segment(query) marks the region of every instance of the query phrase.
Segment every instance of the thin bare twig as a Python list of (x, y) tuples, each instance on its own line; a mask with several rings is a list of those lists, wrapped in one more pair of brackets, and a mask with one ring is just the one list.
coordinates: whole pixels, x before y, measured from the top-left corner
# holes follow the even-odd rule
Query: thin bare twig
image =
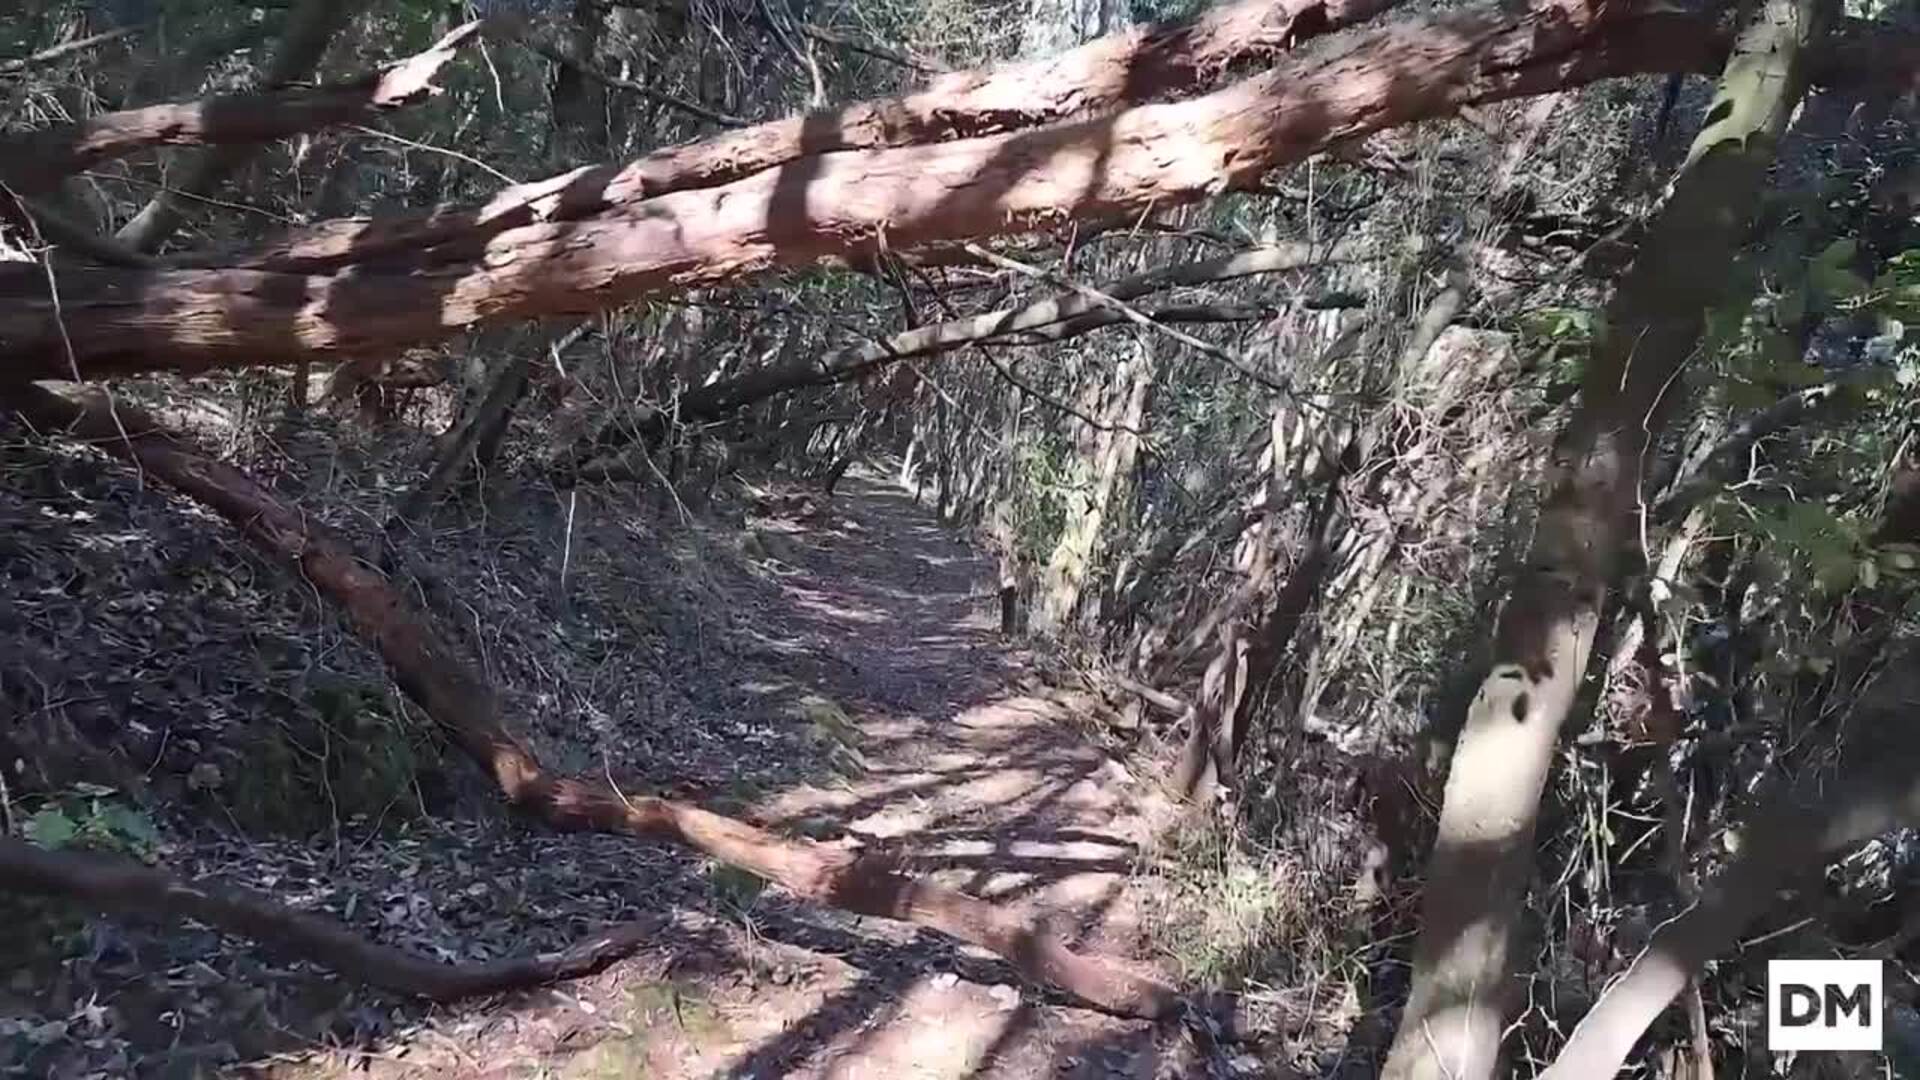
[(27, 56), (0, 62), (0, 75), (12, 75), (32, 67), (51, 63), (70, 55), (97, 47), (143, 31), (153, 26), (154, 20), (144, 22), (98, 33), (49, 47)]
[(1119, 313), (1127, 320), (1219, 360), (1248, 378), (1273, 391), (1293, 397), (1294, 389), (1289, 383), (1277, 380), (1254, 368), (1234, 352), (1203, 340), (1164, 324), (1118, 298), (1055, 273), (990, 251), (974, 242), (963, 245), (968, 253), (992, 264), (1065, 289)]
[(462, 152), (409, 139), (393, 133), (362, 125), (348, 125), (347, 130), (397, 143), (412, 149), (443, 155), (462, 161), (475, 167), (510, 185), (518, 185), (521, 181), (478, 159)]

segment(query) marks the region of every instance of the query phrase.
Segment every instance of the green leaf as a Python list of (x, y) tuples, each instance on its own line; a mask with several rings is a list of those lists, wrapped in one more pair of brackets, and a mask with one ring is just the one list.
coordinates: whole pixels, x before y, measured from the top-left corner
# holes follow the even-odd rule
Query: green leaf
[(158, 843), (159, 837), (157, 830), (147, 815), (136, 809), (122, 804), (114, 804), (103, 810), (100, 816), (103, 825), (119, 838), (132, 842), (133, 846), (142, 851), (150, 849)]
[(1829, 301), (1843, 301), (1863, 295), (1870, 289), (1868, 283), (1845, 265), (1853, 260), (1857, 252), (1857, 246), (1852, 239), (1835, 240), (1808, 264), (1808, 284)]
[(59, 850), (70, 845), (79, 834), (79, 826), (65, 813), (57, 807), (45, 807), (28, 819), (24, 826), (24, 833), (27, 839), (38, 846), (51, 850)]

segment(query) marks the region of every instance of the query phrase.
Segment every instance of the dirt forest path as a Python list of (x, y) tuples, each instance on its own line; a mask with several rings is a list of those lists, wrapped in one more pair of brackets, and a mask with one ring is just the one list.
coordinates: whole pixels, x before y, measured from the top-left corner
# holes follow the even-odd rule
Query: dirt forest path
[[(1031, 659), (999, 634), (992, 564), (882, 475), (848, 475), (832, 500), (786, 496), (750, 525), (749, 550), (781, 583), (775, 594), (742, 595), (731, 619), (757, 646), (740, 679), (833, 743), (834, 773), (755, 798), (747, 815), (784, 832), (899, 852), (918, 870), (971, 893), (1029, 907), (1080, 946), (1140, 958), (1143, 890), (1137, 858), (1165, 804), (1151, 787), (1097, 747), (1059, 703), (1021, 690)], [(505, 1077), (819, 1077), (823, 1078), (1142, 1077), (1190, 1075), (1160, 1029), (1082, 1009), (1020, 982), (997, 958), (911, 926), (806, 907), (722, 872), (714, 880), (737, 889), (715, 914), (676, 912), (663, 928), (662, 946), (586, 980), (434, 1019), (391, 1074)]]

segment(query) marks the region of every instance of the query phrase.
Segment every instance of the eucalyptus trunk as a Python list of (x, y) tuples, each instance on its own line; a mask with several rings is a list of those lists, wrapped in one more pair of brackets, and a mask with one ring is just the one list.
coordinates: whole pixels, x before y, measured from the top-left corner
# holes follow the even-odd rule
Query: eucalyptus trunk
[(1453, 756), (1427, 885), (1411, 995), (1384, 1073), (1389, 1080), (1484, 1080), (1494, 1075), (1513, 991), (1513, 945), (1530, 875), (1539, 802), (1561, 732), (1590, 656), (1599, 615), (1621, 557), (1635, 541), (1633, 509), (1642, 496), (1643, 459), (1665, 420), (1681, 368), (1698, 345), (1705, 316), (1725, 295), (1729, 264), (1744, 239), (1775, 147), (1805, 87), (1805, 58), (1824, 0), (1768, 0), (1742, 32), (1724, 70), (1708, 126), (1701, 132), (1649, 224), (1638, 255), (1607, 307), (1605, 324), (1585, 367), (1580, 408), (1553, 451), (1546, 478), (1547, 491), (1529, 556), (1498, 623), (1491, 668), (1474, 699)]

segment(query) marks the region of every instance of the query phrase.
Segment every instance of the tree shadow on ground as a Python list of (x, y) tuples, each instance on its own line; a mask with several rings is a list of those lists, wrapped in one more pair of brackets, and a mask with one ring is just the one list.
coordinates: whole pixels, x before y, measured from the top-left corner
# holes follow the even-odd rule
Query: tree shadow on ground
[[(662, 942), (605, 973), (594, 986), (751, 967), (728, 881), (695, 855), (612, 837), (555, 836), (514, 822), (464, 763), (442, 764), (434, 735), (413, 720), (377, 662), (322, 603), (220, 525), (126, 470), (13, 428), (0, 433), (0, 515), (7, 522), (0, 696), (10, 712), (71, 733), (81, 759), (12, 796), (26, 807), (75, 781), (107, 785), (163, 825), (174, 870), (266, 890), (302, 908), (332, 913), (384, 942), (453, 961), (551, 948), (615, 922), (658, 919)], [(819, 809), (866, 843), (898, 843), (911, 864), (997, 896), (1023, 896), (1071, 874), (1124, 872), (1132, 849), (1051, 816), (1103, 760), (1067, 729), (1033, 741), (1031, 723), (961, 732), (954, 717), (1000, 700), (1018, 663), (994, 634), (986, 577), (968, 549), (905, 498), (855, 475), (830, 522), (799, 522), (788, 560), (743, 560), (722, 525), (654, 520), (617, 492), (592, 493), (572, 505), (507, 478), (477, 503), (454, 507), (414, 541), (463, 612), (435, 611), (501, 691), (522, 733), (556, 764), (718, 804), (781, 827), (768, 792), (861, 790), (849, 803)], [(129, 1073), (150, 1074), (302, 1055), (365, 1063), (407, 1052), (424, 1065), (422, 1031), (477, 1031), (506, 1017), (557, 1030), (548, 1053), (595, 1035), (550, 1019), (571, 986), (439, 1010), (401, 1002), (206, 931), (106, 922), (55, 909), (59, 948), (39, 958), (44, 980), (8, 989), (4, 1013), (42, 1026), (105, 1007), (91, 1032)], [(754, 915), (751, 934), (868, 959), (870, 972), (821, 1013), (820, 1030), (852, 1023), (931, 954), (970, 982), (1017, 983), (1005, 965), (964, 955), (935, 935), (865, 925), (822, 937), (838, 913)], [(247, 464), (351, 537), (384, 518), (384, 490), (356, 479), (393, 468), (388, 449), (317, 418)], [(313, 708), (314, 687), (353, 686), (360, 713), (375, 707), (408, 756), (391, 808), (356, 816), (338, 812), (339, 746), (358, 737), (357, 719)], [(312, 766), (268, 793), (305, 806), (305, 817), (275, 830), (235, 816), (240, 789), (288, 774), (288, 760)], [(918, 836), (857, 831), (931, 803)], [(823, 696), (857, 721), (850, 733), (826, 732), (807, 706)], [(873, 768), (846, 774), (833, 751), (848, 738)], [(14, 747), (41, 764), (51, 744)]]

